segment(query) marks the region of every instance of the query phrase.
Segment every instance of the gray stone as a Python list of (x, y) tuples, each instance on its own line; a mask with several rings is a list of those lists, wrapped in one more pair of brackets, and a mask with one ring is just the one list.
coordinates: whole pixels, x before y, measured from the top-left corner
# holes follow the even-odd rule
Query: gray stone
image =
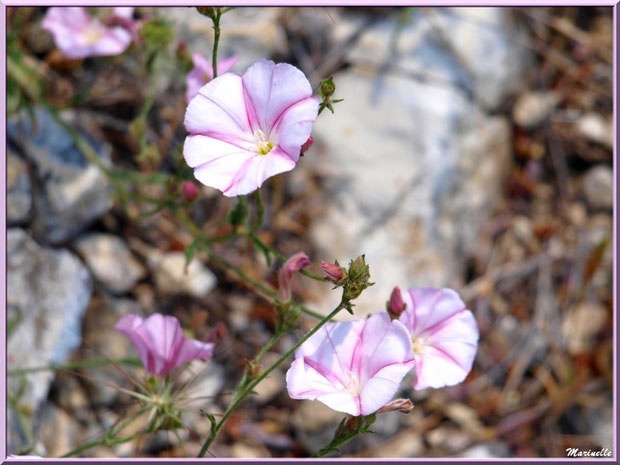
[(163, 253), (153, 248), (147, 255), (147, 264), (154, 276), (156, 286), (158, 291), (171, 294), (178, 293), (185, 293), (198, 298), (204, 298), (216, 285), (217, 281), (215, 275), (195, 257), (186, 268), (186, 260), (184, 252), (167, 252)]
[(112, 234), (92, 233), (79, 238), (74, 244), (78, 252), (82, 255), (95, 278), (103, 284), (111, 291), (115, 293), (124, 293), (133, 288), (136, 283), (146, 275), (146, 270), (142, 264), (134, 258), (128, 246), (118, 237)]
[[(480, 222), (484, 221), (502, 192), (503, 181), (510, 163), (510, 127), (504, 118), (487, 116), (456, 88), (433, 86), (390, 74), (381, 77), (381, 90), (377, 92), (377, 79), (355, 69), (336, 75), (337, 97), (346, 99), (338, 104), (335, 115), (321, 115), (314, 128), (315, 138), (325, 145), (325, 157), (317, 156), (308, 160), (329, 177), (326, 183), (326, 197), (330, 200), (311, 226), (311, 235), (322, 259), (337, 259), (342, 263), (365, 252), (375, 286), (365, 291), (357, 303), (356, 314), (381, 311), (394, 285), (409, 287), (425, 285), (456, 287), (461, 279), (462, 257), (470, 243), (474, 243)], [(328, 292), (328, 300), (316, 306), (327, 310), (337, 304), (338, 294)]]
[(549, 117), (555, 108), (559, 100), (558, 95), (552, 92), (530, 92), (523, 93), (519, 96), (513, 108), (513, 119), (515, 123), (522, 127), (529, 128), (539, 125)]
[[(35, 367), (66, 362), (74, 350), (79, 346), (81, 338), (80, 333), (82, 317), (90, 298), (92, 290), (91, 278), (86, 268), (74, 254), (66, 250), (41, 247), (21, 229), (14, 228), (7, 230), (7, 307), (18, 322), (7, 338), (8, 369)], [(45, 399), (54, 376), (53, 371), (39, 371), (25, 375), (26, 382), (17, 402), (34, 414)], [(20, 377), (14, 376), (8, 379), (8, 391), (14, 395), (20, 391)], [(24, 444), (11, 443), (8, 450), (14, 451)]]
[(32, 189), (30, 177), (27, 171), (27, 167), (23, 160), (14, 153), (11, 149), (7, 149), (7, 169), (6, 178), (7, 184), (6, 188), (7, 194), (6, 205), (7, 209), (6, 213), (8, 226), (13, 226), (26, 223), (30, 220), (32, 207)]
[(591, 113), (587, 113), (580, 117), (576, 124), (576, 127), (579, 133), (590, 140), (601, 144), (611, 149), (613, 148), (614, 136), (613, 120), (606, 120), (602, 115), (592, 112)]
[(614, 181), (613, 172), (610, 166), (604, 165), (599, 165), (590, 169), (585, 175), (583, 183), (583, 189), (588, 203), (591, 207), (596, 208), (612, 209), (613, 205)]
[[(471, 96), (483, 107), (489, 109), (497, 108), (509, 95), (517, 91), (522, 85), (522, 70), (526, 56), (524, 48), (520, 46), (516, 30), (512, 25), (507, 9), (497, 8), (452, 8), (415, 9), (409, 17), (393, 16), (381, 20), (364, 31), (360, 39), (347, 54), (347, 59), (356, 65), (380, 74), (387, 73), (410, 77), (426, 84), (430, 87), (453, 87)], [(341, 29), (334, 32), (336, 43), (347, 35), (364, 20), (360, 17), (349, 20), (335, 27)], [(381, 83), (379, 78), (376, 86), (388, 87), (388, 83)]]
[[(223, 16), (221, 22), (222, 33), (218, 52), (218, 56), (223, 58), (235, 55), (240, 57), (233, 71), (241, 73), (250, 65), (262, 58), (268, 58), (276, 52), (282, 53), (286, 51), (286, 36), (278, 20), (283, 11), (282, 8), (248, 7), (238, 7)], [(213, 26), (210, 19), (198, 13), (195, 8), (167, 8), (166, 16), (176, 22), (178, 38), (188, 43), (191, 53), (198, 52), (210, 60), (213, 46)]]
[[(37, 185), (34, 198), (33, 233), (38, 240), (55, 244), (65, 241), (73, 236), (94, 220), (109, 210), (112, 204), (110, 196), (111, 186), (106, 177), (99, 168), (88, 162), (83, 154), (76, 146), (70, 134), (44, 109), (36, 108), (34, 112), (34, 121), (25, 113), (9, 121), (7, 127), (8, 138), (25, 156), (33, 164)], [(91, 143), (98, 155), (105, 163), (109, 162), (110, 149)]]

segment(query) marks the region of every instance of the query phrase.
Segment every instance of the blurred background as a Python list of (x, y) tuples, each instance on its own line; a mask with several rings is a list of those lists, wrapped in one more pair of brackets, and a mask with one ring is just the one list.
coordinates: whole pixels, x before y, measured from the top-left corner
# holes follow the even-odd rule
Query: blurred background
[[(467, 381), (456, 387), (414, 392), (407, 377), (400, 395), (413, 398), (415, 409), (408, 415), (393, 413), (380, 416), (373, 427), (376, 434), (360, 436), (341, 450), (348, 457), (565, 457), (568, 447), (613, 450), (613, 304), (612, 300), (613, 234), (612, 7), (444, 8), (315, 8), (238, 8), (222, 16), (220, 57), (239, 55), (236, 73), (262, 57), (289, 62), (303, 70), (313, 85), (333, 74), (340, 103), (319, 117), (313, 131), (315, 143), (292, 172), (268, 180), (263, 188), (267, 211), (260, 237), (286, 255), (303, 250), (315, 261), (338, 259), (342, 264), (364, 252), (375, 284), (357, 301), (356, 316), (382, 311), (393, 287), (445, 286), (457, 289), (475, 315), (482, 333), (477, 357)], [(169, 26), (157, 80), (144, 71), (146, 47), (133, 46), (121, 56), (68, 61), (41, 27), (45, 7), (8, 7), (7, 293), (9, 453), (27, 452), (54, 457), (102, 436), (129, 404), (131, 399), (113, 386), (132, 387), (124, 374), (114, 365), (84, 368), (83, 362), (134, 355), (134, 348), (112, 327), (123, 314), (161, 312), (177, 316), (192, 337), (219, 341), (214, 358), (199, 371), (192, 388), (198, 402), (186, 412), (181, 433), (187, 454), (194, 457), (210, 428), (200, 409), (222, 413), (244, 366), (273, 334), (273, 307), (221, 266), (199, 254), (183, 275), (184, 252), (192, 238), (170, 213), (139, 201), (140, 195), (161, 195), (175, 186), (140, 185), (130, 197), (115, 193), (113, 182), (85, 158), (71, 128), (88, 141), (104, 164), (150, 172), (172, 172), (180, 165), (188, 53), (200, 52), (210, 60), (213, 36), (212, 22), (192, 8), (136, 8), (136, 18)], [(290, 400), (284, 387), (287, 362), (266, 379), (232, 417), (210, 451), (217, 457), (304, 457), (327, 445), (342, 415), (317, 402)], [(159, 433), (112, 447), (99, 446), (84, 453), (88, 457), (183, 456), (174, 434)], [(218, 234), (227, 233), (222, 221), (235, 201), (203, 186), (190, 214), (198, 224)], [(216, 249), (254, 278), (277, 285), (277, 263), (270, 266), (244, 242)], [(338, 296), (325, 285), (304, 278), (297, 280), (295, 294), (314, 310), (328, 314)], [(285, 337), (263, 361), (267, 367), (317, 321), (304, 316), (296, 333)], [(76, 369), (27, 371), (23, 369), (64, 363)], [(49, 108), (62, 108), (61, 120), (52, 117)]]

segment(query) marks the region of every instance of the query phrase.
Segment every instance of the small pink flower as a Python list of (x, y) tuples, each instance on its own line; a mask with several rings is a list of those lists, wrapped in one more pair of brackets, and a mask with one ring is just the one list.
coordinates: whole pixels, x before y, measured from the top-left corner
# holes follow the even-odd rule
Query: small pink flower
[(414, 406), (412, 401), (409, 399), (398, 398), (388, 403), (377, 411), (377, 414), (386, 413), (394, 411), (399, 411), (403, 413), (407, 413), (407, 414), (411, 412)]
[[(189, 73), (186, 78), (186, 99), (188, 103), (197, 95), (201, 87), (213, 79), (213, 71), (212, 62), (207, 60), (204, 56), (199, 53), (194, 53), (192, 56), (194, 67)], [(231, 57), (217, 61), (217, 67), (218, 75), (224, 74), (230, 71), (237, 62), (239, 57), (235, 55)]]
[(279, 277), (278, 299), (281, 302), (287, 302), (290, 300), (292, 293), (292, 284), (291, 282), (293, 275), (303, 268), (310, 265), (311, 263), (310, 259), (302, 252), (298, 252), (289, 258), (280, 269), (278, 277)]
[(286, 374), (287, 388), (291, 398), (317, 400), (335, 410), (356, 416), (372, 414), (387, 404), (398, 390), (401, 381), (414, 365), (412, 344), (408, 331), (398, 320), (391, 321), (387, 313), (381, 313), (362, 320), (328, 323), (322, 327), (295, 352), (295, 360)]
[(416, 366), (416, 378), (413, 387), (419, 389), (430, 387), (436, 388), (458, 384), (464, 380), (471, 369), (477, 349), (479, 334), (477, 325), (473, 315), (467, 308), (455, 290), (425, 287), (407, 290), (402, 296), (406, 307), (399, 319), (407, 328), (411, 335)]
[(91, 18), (84, 7), (49, 7), (42, 22), (42, 27), (53, 35), (56, 44), (66, 57), (72, 59), (84, 58), (91, 56), (108, 56), (119, 55), (127, 49), (132, 40), (132, 34), (122, 27), (107, 28), (102, 22), (95, 18)]
[(115, 329), (127, 336), (133, 343), (147, 372), (152, 375), (161, 376), (166, 375), (188, 361), (195, 359), (206, 359), (212, 356), (215, 343), (206, 343), (185, 337), (178, 319), (174, 317), (155, 313), (144, 320), (136, 314), (127, 315), (117, 322)]
[(397, 317), (402, 313), (405, 308), (405, 304), (403, 300), (401, 291), (399, 287), (395, 287), (393, 290), (388, 303), (388, 308), (389, 312), (392, 316)]
[(283, 63), (277, 64), (263, 59), (250, 66), (242, 76), (230, 73), (221, 75), (204, 85), (188, 105), (185, 117), (185, 128), (190, 134), (184, 143), (184, 157), (189, 166), (194, 168), (194, 175), (201, 183), (220, 190), (229, 197), (247, 194), (259, 188), (267, 178), (293, 169), (299, 159), (301, 146), (308, 138), (318, 111), (318, 101), (313, 97), (310, 83), (301, 71), (291, 65)]
[(323, 270), (326, 274), (328, 278), (334, 282), (338, 282), (344, 278), (345, 269), (337, 264), (337, 262), (334, 264), (325, 261), (321, 261), (320, 265)]

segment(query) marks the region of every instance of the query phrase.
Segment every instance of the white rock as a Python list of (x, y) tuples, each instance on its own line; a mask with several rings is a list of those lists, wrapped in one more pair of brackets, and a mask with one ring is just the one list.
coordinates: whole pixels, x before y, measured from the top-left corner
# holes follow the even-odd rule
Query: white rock
[(158, 290), (164, 293), (173, 293), (184, 292), (198, 298), (204, 298), (216, 285), (217, 281), (212, 272), (201, 263), (198, 259), (194, 258), (186, 268), (186, 260), (184, 252), (167, 252), (163, 253), (153, 249), (147, 256), (148, 265), (154, 275), (156, 285)]
[(538, 125), (547, 119), (551, 114), (555, 108), (559, 100), (557, 94), (550, 92), (534, 92), (530, 91), (522, 94), (517, 99), (513, 108), (513, 118), (516, 124), (523, 127), (530, 128)]
[(583, 185), (584, 192), (589, 205), (594, 208), (613, 209), (614, 179), (613, 172), (610, 166), (606, 165), (599, 165), (590, 169), (585, 175)]
[(585, 137), (593, 141), (604, 145), (609, 148), (613, 148), (614, 133), (613, 132), (613, 121), (606, 121), (602, 115), (593, 112), (583, 115), (577, 122), (577, 130)]
[(81, 237), (76, 240), (74, 244), (78, 251), (84, 258), (95, 278), (103, 284), (111, 291), (115, 293), (123, 293), (131, 290), (138, 281), (146, 276), (146, 269), (134, 257), (126, 244), (117, 236), (111, 234), (97, 233), (92, 233)]

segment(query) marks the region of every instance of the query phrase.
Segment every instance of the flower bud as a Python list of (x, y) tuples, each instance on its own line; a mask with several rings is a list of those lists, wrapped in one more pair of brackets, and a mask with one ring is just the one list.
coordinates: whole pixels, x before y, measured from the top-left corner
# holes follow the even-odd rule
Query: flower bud
[(399, 398), (391, 401), (379, 409), (376, 413), (379, 414), (394, 411), (399, 411), (403, 413), (410, 413), (414, 406), (412, 400), (408, 399)]
[(338, 283), (344, 278), (346, 271), (343, 267), (339, 266), (337, 261), (333, 264), (328, 262), (322, 261), (320, 264), (322, 269), (326, 274), (329, 280), (330, 280), (334, 283)]
[(319, 87), (318, 93), (323, 99), (327, 99), (333, 95), (335, 91), (336, 87), (332, 76), (320, 82)]
[(387, 311), (392, 317), (397, 318), (403, 312), (406, 307), (406, 305), (403, 300), (401, 291), (399, 287), (395, 287), (391, 294), (390, 299), (387, 303)]
[(306, 266), (310, 265), (311, 262), (307, 256), (302, 252), (298, 252), (289, 258), (280, 269), (279, 274), (279, 286), (277, 298), (280, 302), (286, 302), (290, 301), (292, 294), (292, 284), (291, 282), (293, 275)]
[(216, 15), (218, 9), (217, 7), (201, 6), (196, 6), (197, 11), (201, 14), (208, 17), (213, 19)]
[(369, 267), (365, 262), (365, 257), (363, 255), (351, 261), (348, 272), (347, 281), (344, 287), (344, 296), (347, 301), (355, 300), (362, 292), (366, 288), (374, 284), (369, 282), (370, 276)]
[(183, 199), (189, 202), (193, 201), (197, 198), (199, 193), (198, 188), (195, 183), (189, 181), (185, 181), (182, 186), (181, 193)]
[(301, 147), (300, 153), (302, 154), (306, 152), (312, 145), (314, 141), (314, 139), (311, 135), (307, 140)]

